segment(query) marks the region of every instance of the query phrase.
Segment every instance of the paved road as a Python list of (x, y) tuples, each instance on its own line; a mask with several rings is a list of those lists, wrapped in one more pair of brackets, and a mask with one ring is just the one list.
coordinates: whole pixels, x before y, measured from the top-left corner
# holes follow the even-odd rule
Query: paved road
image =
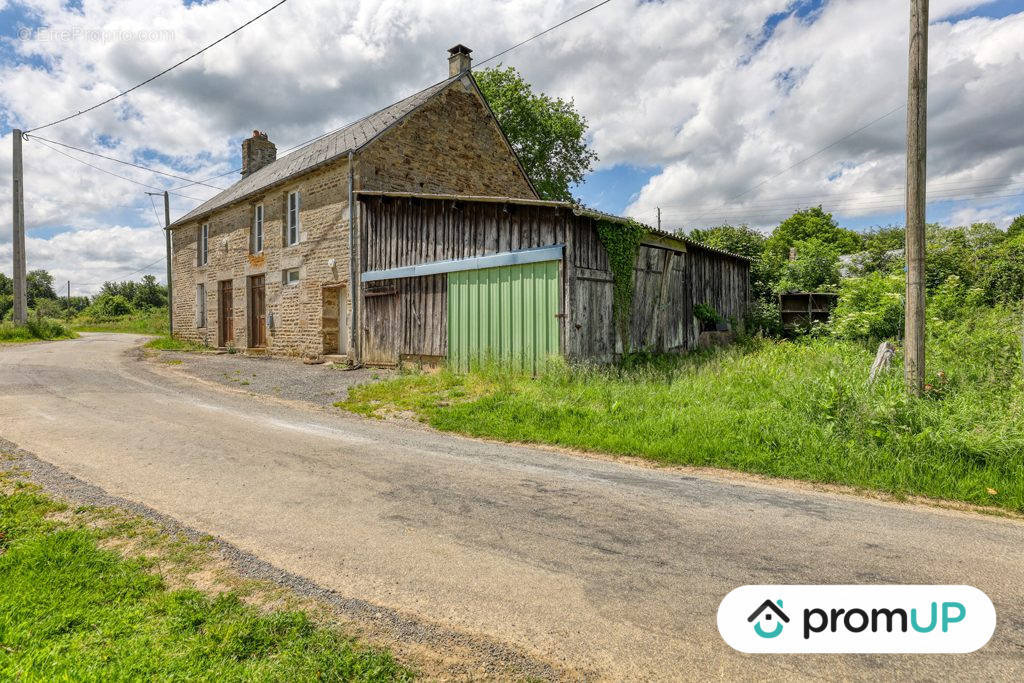
[[(141, 338), (124, 335), (86, 335), (78, 340), (0, 348), (0, 436), (115, 495), (142, 503), (331, 589), (426, 621), (496, 639), (571, 674), (621, 679), (895, 678), (1021, 680), (1024, 661), (1024, 524), (1010, 521), (637, 467), (530, 448), (496, 445), (252, 398), (175, 379), (127, 353)], [(985, 591), (995, 602), (1000, 621), (994, 639), (980, 653), (954, 656), (746, 656), (733, 652), (720, 640), (714, 623), (717, 604), (732, 587), (753, 583), (970, 583)]]

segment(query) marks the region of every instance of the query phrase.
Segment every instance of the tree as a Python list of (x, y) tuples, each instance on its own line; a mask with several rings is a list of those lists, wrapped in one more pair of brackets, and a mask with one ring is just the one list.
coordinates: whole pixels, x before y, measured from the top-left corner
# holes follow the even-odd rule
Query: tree
[(587, 119), (576, 110), (574, 102), (535, 93), (514, 67), (503, 68), (499, 65), (475, 73), (476, 81), (539, 195), (544, 199), (569, 201), (573, 200), (570, 187), (581, 182), (598, 158), (586, 143)]
[(9, 296), (13, 296), (13, 279), (0, 271), (0, 296), (8, 295)]
[(166, 287), (159, 285), (154, 275), (145, 275), (142, 280), (137, 286), (131, 300), (134, 308), (139, 309), (146, 309), (165, 306), (167, 303), (167, 292)]
[(53, 286), (54, 279), (52, 275), (45, 270), (37, 269), (27, 273), (26, 278), (26, 293), (27, 303), (30, 308), (35, 308), (37, 299), (57, 299)]
[(835, 222), (831, 213), (823, 212), (821, 205), (798, 211), (781, 223), (773, 232), (766, 245), (767, 250), (772, 258), (782, 262), (789, 257), (789, 248), (799, 241), (814, 239), (837, 248), (839, 254), (852, 254), (862, 250), (864, 242), (860, 235), (850, 230), (839, 227)]
[(1007, 233), (1008, 237), (1015, 237), (1024, 234), (1024, 214), (1023, 214), (1016, 217), (1009, 226)]
[(795, 242), (796, 258), (784, 262), (780, 279), (776, 286), (777, 292), (796, 291), (835, 291), (840, 283), (839, 262), (839, 250), (834, 245), (815, 238)]

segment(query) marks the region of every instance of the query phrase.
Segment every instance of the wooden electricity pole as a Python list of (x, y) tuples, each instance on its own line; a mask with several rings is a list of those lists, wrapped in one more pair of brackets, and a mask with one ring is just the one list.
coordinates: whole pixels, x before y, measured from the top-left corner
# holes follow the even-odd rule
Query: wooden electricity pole
[(172, 236), (169, 228), (170, 222), (169, 197), (169, 193), (164, 190), (163, 194), (165, 217), (165, 225), (166, 263), (166, 277), (169, 332), (169, 336), (173, 338), (173, 315), (172, 292), (172, 247), (171, 242)]
[(13, 292), (14, 296), (13, 309), (13, 322), (18, 323), (25, 323), (27, 319), (27, 294), (25, 240), (23, 172), (22, 153), (22, 131), (15, 128), (12, 132), (13, 150), (12, 165), (13, 187), (13, 195), (12, 199), (13, 207)]
[(661, 229), (661, 211), (660, 207), (657, 207), (657, 228), (660, 233)]
[(906, 298), (904, 376), (907, 390), (915, 396), (923, 393), (925, 369), (925, 292), (924, 288), (925, 250), (927, 89), (927, 72), (928, 0), (911, 0), (908, 84), (906, 180), (906, 209), (905, 252), (907, 268), (906, 277)]

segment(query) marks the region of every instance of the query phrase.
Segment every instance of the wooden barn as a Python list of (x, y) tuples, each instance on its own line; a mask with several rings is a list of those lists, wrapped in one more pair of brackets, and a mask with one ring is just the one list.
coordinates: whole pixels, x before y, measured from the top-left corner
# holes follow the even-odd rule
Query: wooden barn
[(628, 220), (561, 202), (526, 199), (363, 191), (355, 193), (359, 204), (358, 261), (360, 288), (353, 319), (358, 322), (356, 360), (368, 365), (394, 365), (404, 361), (434, 363), (445, 361), (464, 369), (472, 360), (493, 359), (535, 372), (552, 355), (574, 360), (611, 361), (626, 349), (680, 352), (698, 347), (702, 331), (693, 309), (703, 302), (735, 326), (744, 323), (749, 295), (749, 260), (651, 229), (637, 250), (628, 344), (615, 321), (612, 269), (598, 230), (600, 221), (623, 227)]

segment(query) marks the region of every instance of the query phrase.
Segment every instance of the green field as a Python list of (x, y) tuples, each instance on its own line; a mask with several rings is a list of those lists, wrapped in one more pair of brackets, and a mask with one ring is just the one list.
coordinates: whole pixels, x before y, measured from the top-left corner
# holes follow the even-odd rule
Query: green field
[[(317, 624), (304, 610), (260, 609), (243, 602), (241, 594), (231, 591), (211, 595), (189, 588), (170, 589), (162, 576), (171, 567), (194, 561), (200, 550), (182, 539), (174, 540), (121, 513), (85, 508), (72, 510), (22, 484), (5, 479), (0, 497), (0, 679), (34, 681), (206, 680), (231, 681), (408, 680), (412, 675), (384, 652), (367, 649), (334, 628)], [(107, 547), (130, 544), (146, 549), (145, 558), (129, 558)]]
[(393, 411), (410, 411), (437, 429), (517, 442), (550, 444), (619, 455), (637, 456), (668, 464), (719, 467), (772, 476), (849, 485), (900, 495), (914, 494), (1024, 511), (1024, 400), (1020, 348), (1020, 315), (1007, 309), (983, 309), (959, 321), (932, 321), (928, 343), (928, 392), (920, 399), (904, 393), (898, 353), (892, 370), (872, 387), (866, 383), (875, 345), (823, 337), (796, 341), (750, 340), (728, 349), (676, 357), (632, 358), (615, 367), (558, 367), (538, 378), (483, 369), (470, 373), (408, 373), (392, 381), (355, 388), (338, 406), (365, 415), (383, 416)]

